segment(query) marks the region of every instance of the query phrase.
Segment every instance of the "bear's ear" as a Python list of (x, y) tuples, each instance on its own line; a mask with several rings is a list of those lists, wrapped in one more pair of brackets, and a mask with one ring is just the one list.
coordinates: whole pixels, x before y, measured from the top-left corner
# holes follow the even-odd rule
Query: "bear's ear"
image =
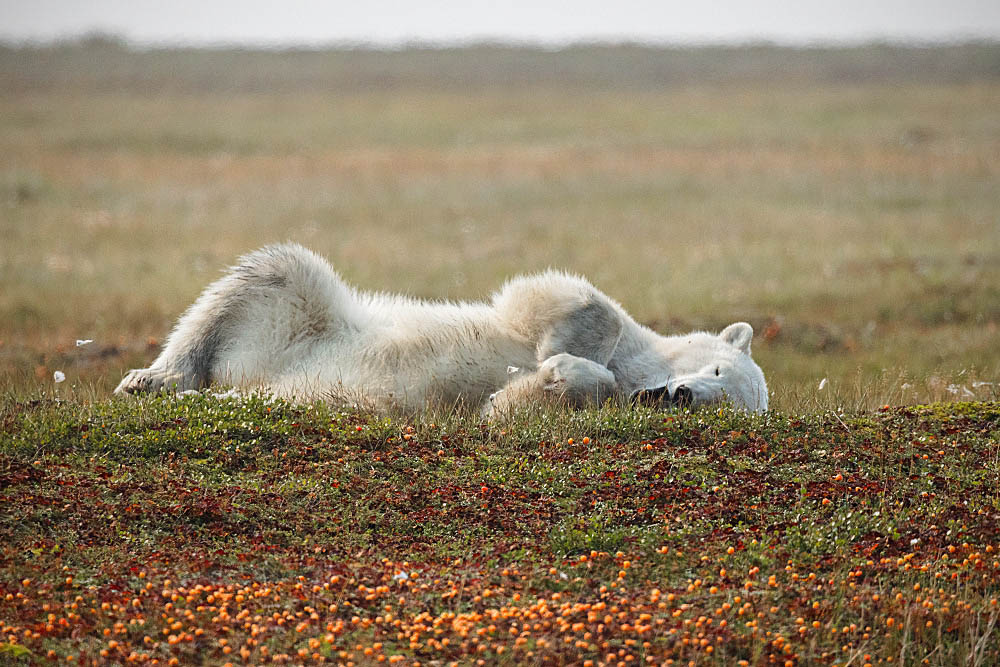
[(737, 322), (726, 327), (718, 336), (723, 340), (732, 345), (745, 354), (750, 355), (751, 342), (753, 337), (753, 329), (748, 323), (742, 322)]

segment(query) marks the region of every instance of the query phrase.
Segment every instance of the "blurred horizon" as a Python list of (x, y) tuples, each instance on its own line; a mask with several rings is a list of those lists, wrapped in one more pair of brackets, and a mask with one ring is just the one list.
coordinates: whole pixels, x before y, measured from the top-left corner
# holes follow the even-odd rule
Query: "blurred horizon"
[(568, 7), (561, 2), (511, 2), (498, 6), (484, 0), (471, 0), (460, 5), (434, 0), (417, 4), (377, 0), (362, 5), (339, 5), (313, 0), (297, 0), (279, 5), (261, 0), (196, 2), (183, 0), (165, 6), (150, 0), (104, 0), (83, 4), (66, 0), (42, 0), (28, 4), (14, 0), (0, 0), (0, 42), (9, 45), (42, 45), (84, 39), (93, 34), (111, 36), (135, 48), (220, 48), (284, 49), (450, 47), (483, 44), (558, 48), (582, 44), (633, 44), (655, 46), (738, 45), (764, 43), (792, 47), (854, 45), (869, 43), (936, 44), (1000, 40), (1000, 2), (994, 5), (973, 0), (933, 0), (868, 2), (851, 0), (833, 4), (811, 0), (791, 4), (777, 0), (766, 0), (750, 4), (728, 0), (697, 7), (684, 3), (624, 0), (611, 6), (596, 0), (580, 0)]
[(933, 81), (952, 85), (997, 80), (1000, 76), (1000, 41), (928, 45), (878, 43), (858, 46), (793, 46), (758, 43), (745, 45), (657, 46), (634, 44), (571, 44), (557, 49), (535, 46), (480, 43), (442, 47), (414, 45), (404, 48), (335, 48), (262, 49), (243, 46), (206, 48), (177, 46), (136, 48), (118, 37), (95, 33), (89, 37), (42, 46), (0, 46), (0, 86), (14, 95), (28, 91), (95, 92), (233, 92), (313, 95), (320, 92), (403, 90), (471, 92), (476, 90), (521, 89), (650, 91), (689, 86), (722, 85), (842, 85), (847, 83), (892, 85)]
[(881, 47), (907, 49), (939, 49), (953, 47), (981, 46), (992, 47), (1000, 44), (1000, 37), (962, 36), (944, 39), (870, 38), (834, 40), (785, 41), (766, 38), (754, 38), (711, 41), (620, 39), (577, 39), (559, 42), (548, 42), (528, 39), (476, 38), (449, 40), (429, 40), (417, 39), (395, 42), (382, 42), (341, 40), (305, 42), (181, 41), (138, 41), (118, 32), (96, 29), (73, 34), (41, 39), (17, 39), (0, 34), (0, 48), (15, 50), (87, 47), (98, 45), (110, 46), (133, 52), (168, 51), (320, 52), (369, 51), (373, 52), (448, 51), (488, 48), (550, 52), (560, 52), (583, 48), (609, 49), (632, 48), (647, 50), (732, 50), (758, 48), (792, 51), (833, 51)]

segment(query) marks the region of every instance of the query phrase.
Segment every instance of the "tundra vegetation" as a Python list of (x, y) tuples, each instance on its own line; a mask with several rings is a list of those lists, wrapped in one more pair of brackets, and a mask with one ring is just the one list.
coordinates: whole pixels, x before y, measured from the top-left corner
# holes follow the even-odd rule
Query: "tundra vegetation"
[[(135, 50), (108, 38), (78, 43), (0, 47), (0, 616), (0, 664), (109, 664), (429, 664), (984, 665), (1000, 663), (1000, 409), (998, 405), (1000, 292), (1000, 48), (993, 44), (825, 49), (577, 47), (555, 52), (487, 46), (451, 50), (337, 51)], [(239, 254), (281, 239), (298, 241), (327, 256), (352, 284), (434, 298), (482, 298), (512, 274), (554, 266), (583, 273), (643, 322), (666, 334), (748, 320), (758, 333), (752, 347), (773, 391), (770, 414), (750, 417), (724, 409), (534, 410), (494, 424), (463, 410), (391, 415), (248, 396), (109, 397), (124, 370), (149, 364), (175, 317)]]

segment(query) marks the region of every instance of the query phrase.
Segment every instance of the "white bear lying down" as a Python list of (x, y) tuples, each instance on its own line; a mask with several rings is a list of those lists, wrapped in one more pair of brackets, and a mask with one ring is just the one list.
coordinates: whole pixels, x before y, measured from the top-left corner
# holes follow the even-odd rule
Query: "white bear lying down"
[(739, 321), (717, 335), (701, 332), (666, 338), (635, 322), (622, 307), (581, 278), (554, 271), (512, 279), (486, 303), (427, 302), (401, 296), (358, 292), (344, 283), (325, 260), (297, 244), (272, 245), (245, 256), (227, 275), (210, 285), (179, 320), (160, 355), (149, 368), (129, 371), (115, 393), (197, 389), (214, 382), (261, 389), (280, 396), (368, 402), (376, 406), (418, 410), (430, 403), (476, 405), (488, 414), (543, 401), (558, 401), (577, 407), (602, 403), (608, 399), (674, 402), (697, 405), (726, 401), (754, 413), (767, 410), (768, 394), (763, 373), (750, 356), (752, 327)]

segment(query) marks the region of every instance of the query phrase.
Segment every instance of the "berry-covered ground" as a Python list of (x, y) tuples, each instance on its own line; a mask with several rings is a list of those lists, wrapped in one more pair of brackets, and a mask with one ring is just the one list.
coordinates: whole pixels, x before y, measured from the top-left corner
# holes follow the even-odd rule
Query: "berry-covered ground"
[(987, 665), (1000, 663), (1000, 404), (990, 403), (883, 409), (874, 413), (746, 416), (726, 411), (670, 412), (619, 410), (539, 413), (492, 425), (470, 416), (383, 417), (266, 400), (198, 396), (87, 403), (43, 398), (0, 405), (0, 664), (334, 664), (817, 665)]

